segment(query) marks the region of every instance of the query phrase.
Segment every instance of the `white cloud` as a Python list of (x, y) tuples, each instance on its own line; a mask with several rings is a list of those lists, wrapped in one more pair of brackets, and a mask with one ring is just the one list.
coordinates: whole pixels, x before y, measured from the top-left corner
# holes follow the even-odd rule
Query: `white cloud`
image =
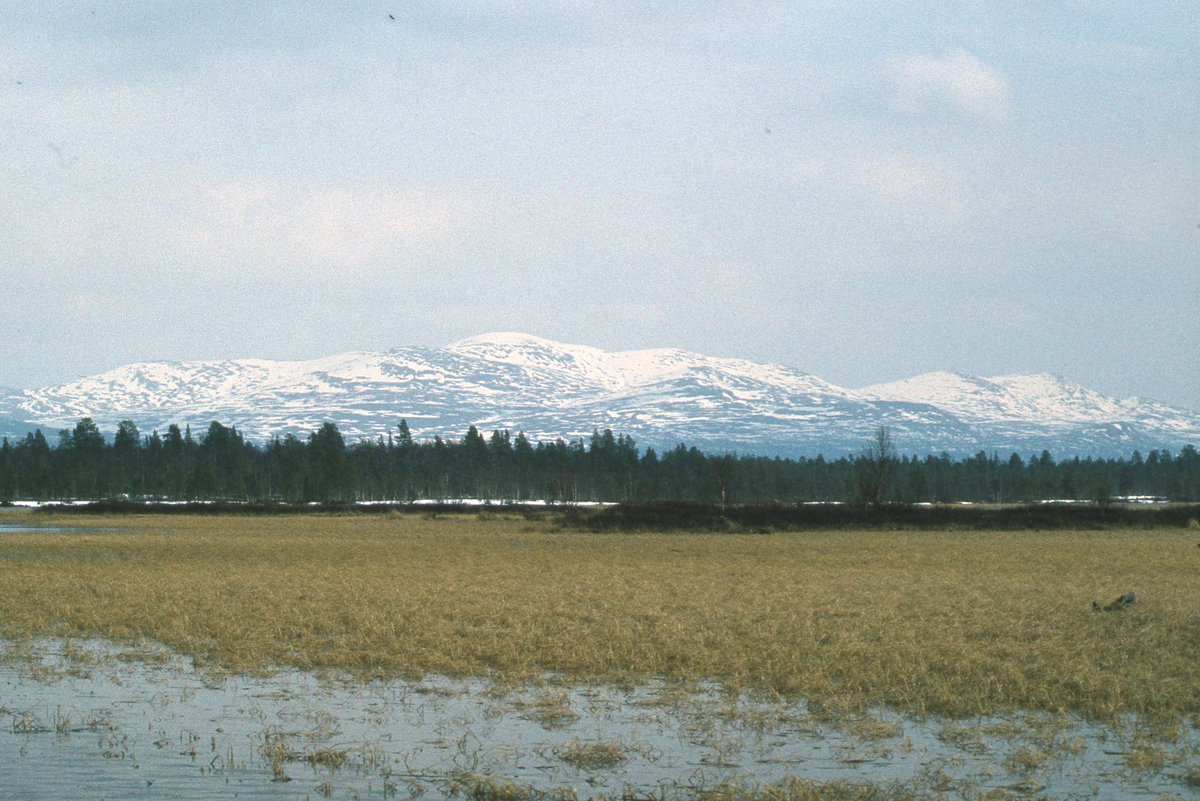
[(995, 119), (1003, 119), (1008, 116), (1012, 92), (1004, 75), (963, 48), (955, 48), (939, 58), (925, 54), (891, 55), (888, 60), (891, 80), (896, 93), (895, 100), (898, 106), (908, 111), (921, 111), (931, 106), (947, 102), (961, 110), (973, 115)]

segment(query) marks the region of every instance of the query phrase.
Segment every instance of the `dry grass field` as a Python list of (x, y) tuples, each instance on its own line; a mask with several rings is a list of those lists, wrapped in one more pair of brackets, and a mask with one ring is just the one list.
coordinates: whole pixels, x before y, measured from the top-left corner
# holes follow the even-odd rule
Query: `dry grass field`
[[(596, 534), (557, 530), (551, 522), (487, 516), (107, 517), (90, 519), (10, 510), (0, 522), (68, 527), (66, 532), (0, 533), (0, 636), (18, 639), (30, 635), (157, 640), (212, 668), (250, 671), (277, 666), (347, 670), (363, 675), (482, 674), (518, 681), (557, 671), (576, 681), (636, 682), (649, 676), (718, 680), (728, 687), (803, 696), (830, 709), (881, 703), (906, 712), (968, 715), (1017, 709), (1074, 712), (1103, 720), (1125, 712), (1168, 717), (1200, 713), (1200, 555), (1194, 530), (990, 533), (851, 531), (759, 535)], [(1093, 613), (1092, 600), (1104, 603), (1131, 589), (1140, 599), (1130, 610)]]

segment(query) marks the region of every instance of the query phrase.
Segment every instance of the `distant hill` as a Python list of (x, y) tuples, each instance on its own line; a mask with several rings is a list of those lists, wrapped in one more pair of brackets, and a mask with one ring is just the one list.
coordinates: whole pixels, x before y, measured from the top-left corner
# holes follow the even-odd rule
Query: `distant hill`
[(779, 456), (836, 456), (858, 451), (880, 424), (888, 427), (902, 453), (968, 455), (983, 451), (1113, 456), (1200, 443), (1200, 413), (1134, 398), (1114, 400), (1052, 375), (973, 377), (940, 372), (858, 390), (843, 389), (793, 368), (666, 349), (614, 353), (510, 332), (474, 337), (440, 349), (408, 347), (381, 352), (357, 352), (300, 362), (253, 360), (131, 364), (102, 374), (36, 390), (9, 391), (0, 396), (0, 429), (12, 437), (38, 425), (51, 441), (59, 428), (70, 428), (82, 417), (91, 417), (109, 434), (123, 418), (135, 421), (144, 435), (177, 422), (200, 434), (214, 419), (258, 441), (290, 432), (305, 437), (328, 419), (349, 439), (384, 436), (405, 418), (416, 438), (461, 438), (469, 426), (525, 432), (531, 440), (577, 439), (606, 428), (632, 436), (640, 447), (670, 448), (681, 442), (711, 452), (733, 451)]

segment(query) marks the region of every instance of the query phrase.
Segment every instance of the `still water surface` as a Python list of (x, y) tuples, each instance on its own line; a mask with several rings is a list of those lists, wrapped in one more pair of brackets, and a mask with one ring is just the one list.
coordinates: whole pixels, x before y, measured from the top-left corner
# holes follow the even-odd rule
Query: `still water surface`
[(1167, 740), (1135, 725), (1104, 729), (1071, 719), (1034, 715), (964, 721), (914, 720), (884, 711), (858, 716), (826, 714), (799, 701), (726, 695), (713, 686), (578, 687), (547, 682), (516, 687), (480, 680), (358, 682), (289, 671), (265, 677), (217, 675), (194, 669), (190, 661), (154, 646), (43, 640), (0, 646), (0, 796), (15, 799), (193, 799), (446, 798), (476, 790), (523, 788), (527, 797), (691, 798), (727, 782), (753, 788), (794, 776), (814, 781), (896, 782), (926, 798), (971, 798), (990, 792), (1010, 798), (1200, 798), (1189, 777), (1200, 776), (1200, 735), (1194, 727), (1179, 727)]

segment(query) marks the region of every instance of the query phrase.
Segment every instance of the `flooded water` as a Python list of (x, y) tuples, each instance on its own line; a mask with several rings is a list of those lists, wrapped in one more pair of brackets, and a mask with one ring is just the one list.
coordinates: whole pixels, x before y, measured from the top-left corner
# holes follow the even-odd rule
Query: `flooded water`
[(7, 534), (52, 533), (94, 533), (103, 529), (92, 528), (66, 527), (43, 525), (34, 525), (0, 522), (0, 536)]
[(778, 699), (728, 696), (712, 686), (583, 687), (545, 683), (515, 687), (479, 680), (359, 682), (283, 671), (268, 677), (216, 676), (192, 669), (191, 662), (151, 645), (130, 648), (96, 641), (4, 643), (0, 655), (0, 796), (15, 799), (252, 799), (514, 797), (690, 798), (730, 782), (749, 789), (795, 777), (816, 782), (894, 783), (923, 797), (1097, 798), (1200, 798), (1200, 733), (1190, 725), (1150, 732), (1137, 725), (1101, 729), (1072, 719), (1035, 715), (965, 721), (912, 720), (885, 711), (854, 716)]

